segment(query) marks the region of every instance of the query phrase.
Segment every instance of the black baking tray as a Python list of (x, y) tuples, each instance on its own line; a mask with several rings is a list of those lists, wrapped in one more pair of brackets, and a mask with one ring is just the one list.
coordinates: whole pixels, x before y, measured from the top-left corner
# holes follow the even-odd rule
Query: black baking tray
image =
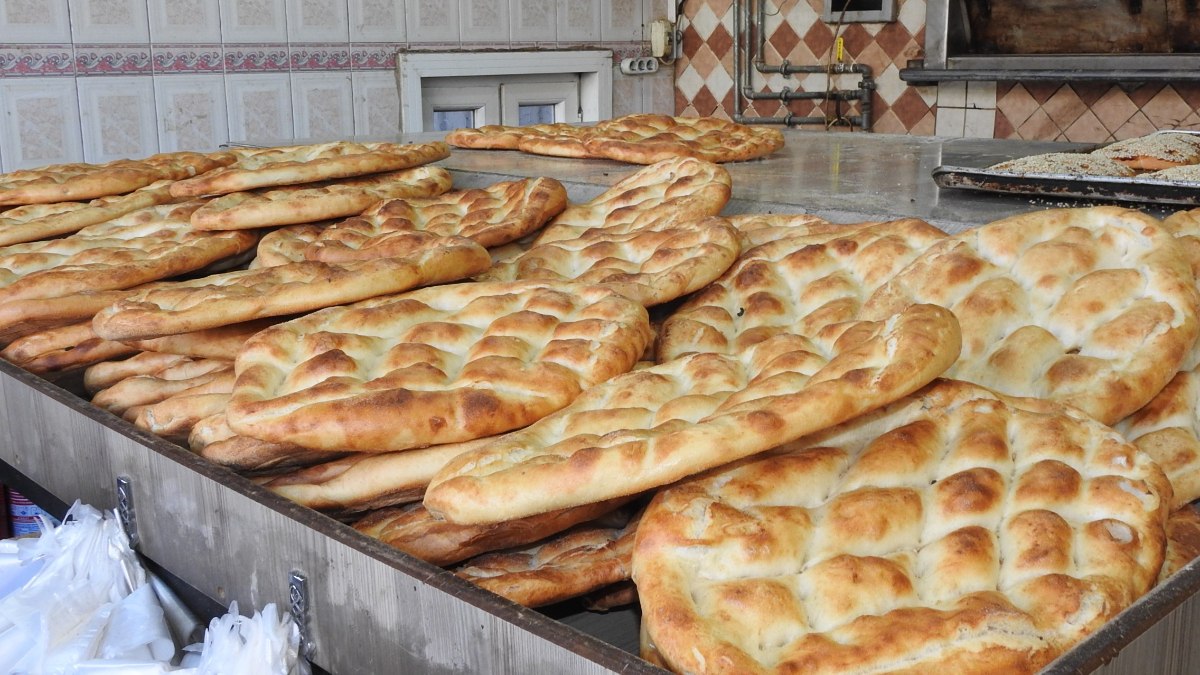
[[(1131, 177), (1085, 176), (1070, 174), (1015, 174), (980, 168), (943, 165), (932, 170), (933, 181), (941, 188), (972, 190), (986, 192), (1110, 201), (1200, 206), (1200, 182), (1184, 182), (1148, 178), (1144, 175)], [(1181, 130), (1162, 130), (1155, 134), (1185, 134), (1196, 135), (1200, 133)]]

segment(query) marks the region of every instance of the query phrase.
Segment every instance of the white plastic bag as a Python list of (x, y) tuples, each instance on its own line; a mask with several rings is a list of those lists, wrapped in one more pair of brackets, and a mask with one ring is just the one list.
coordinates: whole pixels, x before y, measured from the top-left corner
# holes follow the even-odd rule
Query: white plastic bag
[(240, 616), (236, 602), (231, 604), (229, 613), (211, 620), (202, 645), (191, 645), (185, 648), (190, 653), (184, 657), (183, 665), (192, 667), (183, 671), (177, 671), (177, 675), (288, 675), (296, 671), (299, 661), (299, 629), (290, 617), (280, 617), (276, 605), (269, 604), (251, 617)]

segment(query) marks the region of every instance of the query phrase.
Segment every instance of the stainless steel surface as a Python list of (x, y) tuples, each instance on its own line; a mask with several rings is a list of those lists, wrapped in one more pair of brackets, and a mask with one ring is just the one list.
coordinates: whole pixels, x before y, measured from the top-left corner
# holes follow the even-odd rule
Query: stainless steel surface
[(302, 569), (310, 580), (308, 613), (312, 639), (320, 646), (313, 663), (336, 674), (409, 672), (414, 673), (655, 673), (662, 672), (621, 649), (588, 634), (589, 620), (557, 621), (487, 593), (445, 571), (398, 552), (331, 519), (291, 503), (172, 444), (152, 436), (42, 380), (0, 360), (0, 459), (62, 500), (80, 499), (103, 509), (116, 504), (114, 477), (124, 475), (136, 481), (141, 553), (224, 606), (236, 600), (242, 608), (259, 608), (269, 602), (288, 606), (288, 572)]
[(1065, 198), (1069, 197), (1109, 201), (1138, 202), (1154, 205), (1167, 204), (1185, 206), (1200, 206), (1200, 185), (1137, 177), (1080, 176), (1064, 174), (1015, 174), (963, 167), (941, 166), (933, 171), (934, 182), (941, 187), (1021, 195), (1033, 195), (1052, 198)]
[[(932, 170), (941, 165), (984, 167), (1019, 156), (1092, 147), (1080, 144), (983, 139), (957, 139), (851, 132), (826, 132), (786, 129), (784, 148), (765, 159), (724, 164), (733, 179), (733, 201), (726, 207), (725, 214), (752, 212), (813, 213), (837, 222), (906, 217), (918, 217), (953, 232), (1011, 215), (1041, 208), (1099, 203), (1085, 200), (1036, 198), (941, 189), (931, 179)], [(611, 161), (549, 158), (508, 151), (455, 150), (441, 165), (456, 171), (458, 184), (474, 181), (478, 184), (515, 177), (549, 175), (565, 183), (573, 201), (589, 197), (642, 167)], [(1160, 215), (1170, 210), (1146, 206), (1147, 210)]]

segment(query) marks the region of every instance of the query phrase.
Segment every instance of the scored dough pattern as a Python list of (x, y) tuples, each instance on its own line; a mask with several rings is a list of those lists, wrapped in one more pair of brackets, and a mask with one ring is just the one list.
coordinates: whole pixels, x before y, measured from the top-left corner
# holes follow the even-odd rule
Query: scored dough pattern
[[(1161, 560), (1169, 487), (1157, 467), (1112, 431), (1067, 408), (1042, 401), (1003, 401), (978, 386), (944, 381), (876, 413), (660, 494), (644, 516), (634, 557), (634, 573), (652, 646), (682, 672), (705, 672), (704, 662), (732, 665), (730, 672), (860, 672), (927, 667), (958, 649), (973, 653), (958, 665), (990, 666), (985, 659), (1000, 658), (1001, 672), (1032, 671), (1144, 593), (1154, 581)], [(997, 646), (1014, 651), (1007, 657), (979, 650)]]

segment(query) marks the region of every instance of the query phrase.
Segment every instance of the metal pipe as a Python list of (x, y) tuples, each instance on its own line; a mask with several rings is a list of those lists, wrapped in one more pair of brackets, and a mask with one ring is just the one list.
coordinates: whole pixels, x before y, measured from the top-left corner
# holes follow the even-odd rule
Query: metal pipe
[(783, 101), (817, 99), (832, 100), (857, 100), (861, 98), (865, 90), (861, 88), (853, 90), (819, 91), (814, 92), (794, 91), (786, 87), (778, 92), (756, 92), (749, 90), (742, 92), (745, 98), (751, 100), (779, 100)]
[[(825, 116), (797, 116), (792, 113), (785, 117), (754, 117), (743, 115), (737, 115), (735, 121), (746, 124), (784, 124), (789, 126), (801, 124), (826, 124), (830, 121)], [(841, 118), (853, 125), (862, 126), (862, 115), (854, 115)]]
[(742, 0), (734, 0), (733, 4), (734, 18), (734, 39), (733, 52), (734, 87), (733, 112), (732, 118), (736, 121), (742, 116), (742, 86), (741, 57), (743, 22), (742, 12), (743, 8)]

